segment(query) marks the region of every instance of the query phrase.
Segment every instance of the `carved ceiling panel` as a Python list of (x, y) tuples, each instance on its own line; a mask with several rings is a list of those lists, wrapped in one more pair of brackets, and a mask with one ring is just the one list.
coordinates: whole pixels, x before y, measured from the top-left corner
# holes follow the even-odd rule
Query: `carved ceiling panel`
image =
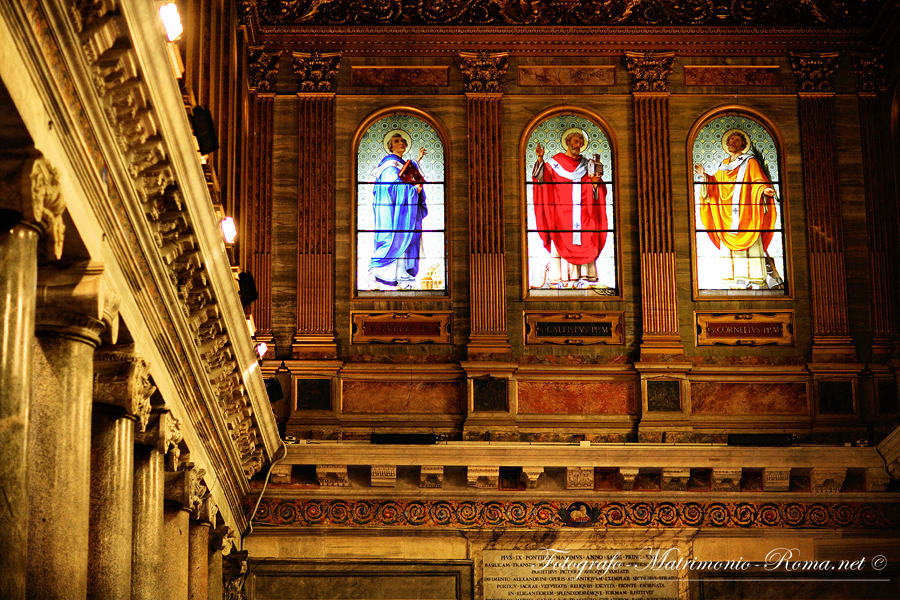
[(253, 15), (260, 26), (328, 25), (366, 26), (375, 25), (417, 26), (475, 25), (496, 26), (549, 25), (564, 26), (595, 25), (666, 26), (780, 26), (789, 27), (823, 25), (839, 27), (867, 27), (873, 24), (889, 0), (715, 0), (350, 0), (242, 0), (245, 19)]

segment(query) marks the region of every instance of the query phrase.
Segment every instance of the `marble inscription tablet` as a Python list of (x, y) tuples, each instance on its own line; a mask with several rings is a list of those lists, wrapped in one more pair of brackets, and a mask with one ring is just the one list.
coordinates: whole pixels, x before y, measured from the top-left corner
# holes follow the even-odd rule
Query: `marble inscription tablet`
[(635, 549), (571, 550), (483, 550), (483, 600), (557, 600), (577, 598), (632, 600), (642, 599), (661, 600), (678, 600), (679, 579), (677, 570), (668, 570), (645, 551)]

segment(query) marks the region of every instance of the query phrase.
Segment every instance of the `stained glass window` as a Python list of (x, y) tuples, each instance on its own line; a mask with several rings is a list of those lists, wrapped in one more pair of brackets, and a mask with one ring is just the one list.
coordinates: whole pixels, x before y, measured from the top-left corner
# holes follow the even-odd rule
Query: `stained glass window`
[(784, 296), (787, 292), (784, 221), (778, 147), (771, 133), (759, 122), (747, 116), (728, 114), (709, 120), (698, 132), (693, 143), (693, 194), (697, 291), (700, 296)]
[(613, 180), (613, 151), (608, 136), (598, 124), (583, 116), (574, 114), (560, 114), (538, 123), (528, 136), (525, 150), (527, 281), (528, 295), (532, 297), (590, 297), (618, 295), (616, 259), (616, 240)]
[(377, 120), (366, 129), (359, 142), (357, 160), (356, 288), (359, 296), (401, 295), (445, 295), (447, 290), (447, 257), (445, 239), (445, 155), (442, 141), (432, 125), (412, 114), (393, 114)]

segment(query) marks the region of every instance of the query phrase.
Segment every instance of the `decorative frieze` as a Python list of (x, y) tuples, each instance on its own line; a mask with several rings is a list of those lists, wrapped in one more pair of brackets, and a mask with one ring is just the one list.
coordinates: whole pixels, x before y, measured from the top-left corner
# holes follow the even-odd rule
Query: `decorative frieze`
[(298, 75), (299, 89), (300, 93), (334, 93), (334, 79), (337, 73), (341, 57), (341, 52), (325, 53), (315, 52), (309, 53), (293, 52), (293, 64), (294, 72)]
[(789, 490), (790, 486), (790, 482), (791, 468), (767, 467), (763, 471), (763, 489), (767, 492), (785, 492)]
[(443, 486), (444, 474), (444, 470), (443, 466), (424, 465), (420, 467), (420, 488), (440, 488)]
[(371, 468), (371, 477), (370, 481), (372, 487), (394, 487), (396, 483), (397, 471), (397, 466), (373, 465)]
[(316, 475), (319, 485), (325, 487), (349, 487), (349, 481), (347, 467), (346, 465), (316, 465)]
[(839, 493), (846, 477), (847, 468), (813, 468), (810, 472), (811, 488), (814, 493)]
[(477, 467), (469, 466), (467, 469), (467, 481), (469, 487), (485, 489), (498, 489), (499, 485), (499, 467)]
[(594, 467), (567, 467), (566, 472), (566, 490), (594, 490)]

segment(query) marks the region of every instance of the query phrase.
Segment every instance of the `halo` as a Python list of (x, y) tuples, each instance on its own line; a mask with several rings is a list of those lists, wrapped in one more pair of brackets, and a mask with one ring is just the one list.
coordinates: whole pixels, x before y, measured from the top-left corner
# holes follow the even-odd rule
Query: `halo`
[(576, 132), (581, 134), (585, 142), (585, 149), (590, 141), (590, 139), (586, 132), (580, 127), (573, 127), (568, 129), (563, 132), (560, 138), (560, 142), (564, 151), (568, 150), (566, 139), (570, 133)]
[(394, 135), (399, 134), (404, 138), (407, 144), (407, 149), (411, 147), (411, 136), (406, 131), (399, 129), (389, 130), (385, 135), (383, 139), (383, 146), (388, 155), (392, 153), (392, 152), (389, 146), (389, 141)]
[(741, 150), (742, 153), (747, 152), (750, 148), (750, 137), (748, 133), (742, 129), (738, 128), (733, 128), (726, 131), (723, 135), (721, 139), (721, 145), (723, 149), (726, 153), (731, 154), (727, 146), (727, 140), (733, 133), (737, 132), (742, 133), (747, 143)]

